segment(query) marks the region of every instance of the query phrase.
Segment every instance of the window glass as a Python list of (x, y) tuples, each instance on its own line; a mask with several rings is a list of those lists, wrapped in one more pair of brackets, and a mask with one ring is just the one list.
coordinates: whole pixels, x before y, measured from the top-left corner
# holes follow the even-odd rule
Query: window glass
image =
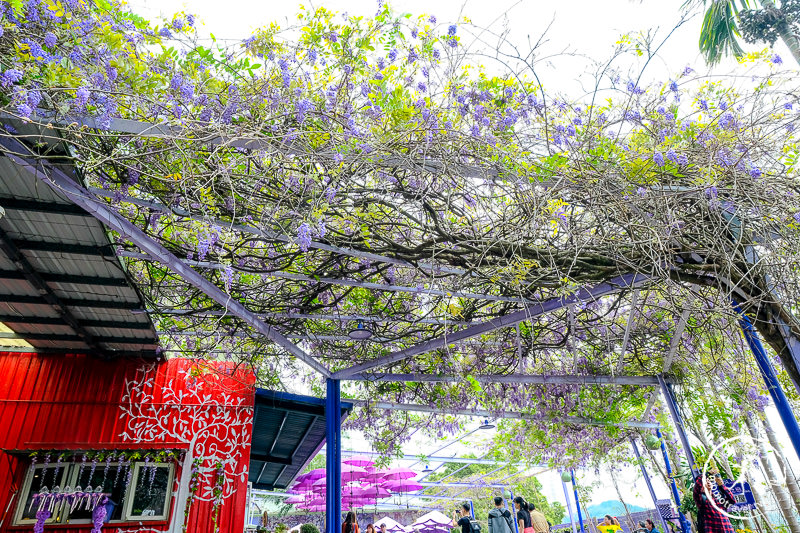
[[(121, 520), (123, 511), (122, 498), (124, 497), (126, 480), (126, 468), (122, 466), (122, 472), (119, 472), (120, 467), (114, 463), (109, 464), (106, 470), (106, 463), (99, 463), (93, 473), (89, 462), (80, 472), (81, 465), (77, 464), (72, 467), (78, 470), (78, 475), (75, 485), (85, 490), (90, 487), (93, 491), (101, 485), (104, 493), (109, 495), (109, 503), (106, 508), (112, 513), (105, 520)], [(70, 521), (83, 520), (92, 520), (92, 511), (87, 509), (83, 506), (79, 506), (69, 514)]]
[(130, 516), (138, 518), (162, 517), (166, 515), (168, 496), (171, 492), (171, 469), (169, 465), (155, 465), (143, 463), (138, 463), (135, 473), (132, 502), (130, 509)]
[[(44, 487), (51, 491), (56, 486), (63, 487), (65, 470), (69, 465), (63, 465), (59, 466), (49, 466), (46, 469), (40, 466), (35, 467), (25, 502), (23, 511), (20, 517), (21, 520), (35, 520), (37, 512), (39, 508), (39, 502), (33, 503), (34, 496)], [(60, 516), (51, 517), (51, 521), (55, 521), (60, 520)], [(58, 480), (54, 479), (58, 475)]]

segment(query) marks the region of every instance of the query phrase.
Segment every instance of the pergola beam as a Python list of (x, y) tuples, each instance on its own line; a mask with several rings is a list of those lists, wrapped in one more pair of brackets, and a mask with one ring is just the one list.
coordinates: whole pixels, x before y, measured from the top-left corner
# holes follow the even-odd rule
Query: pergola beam
[[(421, 457), (424, 457), (424, 463), (453, 463), (469, 465), (469, 464), (490, 465), (499, 465), (504, 464), (504, 467), (544, 468), (547, 466), (538, 464), (530, 465), (516, 462), (506, 463), (490, 459), (476, 458), (468, 458), (444, 456), (438, 456), (434, 455), (430, 456), (405, 454), (401, 456), (393, 456), (393, 459), (420, 461)], [(378, 457), (382, 455), (380, 452), (351, 451), (342, 451), (343, 455), (361, 455), (369, 457)]]
[(649, 281), (650, 277), (646, 275), (634, 273), (629, 273), (617, 277), (588, 289), (583, 288), (568, 296), (555, 298), (527, 305), (524, 309), (471, 326), (459, 331), (443, 335), (421, 343), (409, 348), (391, 353), (385, 356), (338, 371), (333, 374), (334, 379), (345, 379), (349, 376), (383, 366), (398, 362), (414, 356), (423, 354), (443, 348), (457, 341), (470, 338), (513, 325), (579, 302), (586, 302), (627, 289), (633, 289)]
[(624, 358), (629, 341), (631, 331), (635, 322), (636, 308), (638, 303), (639, 291), (638, 289), (633, 291), (632, 296), (631, 307), (627, 323), (625, 329), (622, 344), (620, 348), (620, 354), (617, 362), (616, 373), (620, 374), (624, 368)]
[[(177, 274), (265, 336), (269, 338), (318, 372), (327, 377), (330, 373), (327, 368), (290, 341), (271, 326), (260, 320), (256, 315), (237, 300), (182, 262), (164, 247), (150, 238), (139, 228), (95, 197), (60, 169), (50, 165), (38, 167), (35, 159), (27, 159), (14, 153), (23, 154), (26, 150), (23, 145), (9, 138), (0, 139), (0, 143), (7, 151), (6, 156), (56, 192), (63, 194), (77, 205), (93, 215), (107, 226), (132, 242), (150, 256), (158, 259)], [(44, 172), (43, 168), (47, 168), (49, 173)]]
[[(83, 320), (81, 319), (77, 321), (84, 327), (123, 329), (142, 330), (152, 330), (149, 323), (124, 322), (111, 320)], [(47, 325), (64, 325), (63, 320), (57, 317), (43, 317), (23, 316), (7, 314), (2, 314), (0, 317), (0, 322), (7, 324), (24, 324)]]
[[(60, 298), (62, 304), (68, 307), (78, 307), (102, 309), (112, 309), (135, 310), (141, 309), (141, 302), (112, 301), (112, 300), (105, 301), (75, 298)], [(11, 295), (2, 294), (0, 297), (3, 303), (31, 304), (35, 305), (52, 306), (47, 301), (43, 300), (41, 296), (37, 296), (10, 294)]]
[[(659, 386), (658, 376), (587, 375), (545, 375), (514, 373), (499, 375), (470, 375), (470, 377), (481, 383), (530, 384), (541, 384), (562, 385), (566, 384), (583, 385), (628, 385), (646, 387), (650, 386), (655, 387)], [(374, 382), (426, 382), (459, 383), (465, 381), (466, 375), (407, 374), (359, 373), (341, 379), (347, 380)]]
[[(499, 413), (483, 409), (453, 409), (433, 407), (427, 405), (398, 403), (352, 399), (348, 398), (347, 401), (357, 406), (391, 410), (415, 412), (423, 412), (439, 414), (446, 414), (462, 416), (487, 417), (507, 419), (528, 420), (542, 423), (542, 418), (515, 412), (509, 412)], [(643, 422), (628, 422), (614, 423), (589, 419), (581, 417), (567, 417), (555, 419), (549, 421), (580, 425), (618, 427), (647, 429), (660, 428), (660, 424)]]

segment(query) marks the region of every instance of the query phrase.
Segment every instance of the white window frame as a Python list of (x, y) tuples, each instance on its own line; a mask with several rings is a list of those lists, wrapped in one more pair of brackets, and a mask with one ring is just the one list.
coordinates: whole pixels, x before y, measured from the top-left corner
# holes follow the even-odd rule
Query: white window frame
[[(169, 463), (137, 462), (133, 464), (133, 472), (130, 486), (126, 495), (126, 499), (123, 514), (127, 519), (127, 521), (161, 521), (168, 520), (170, 515), (170, 509), (173, 492), (173, 488), (175, 471), (175, 463)], [(168, 469), (166, 500), (163, 514), (151, 516), (137, 515), (132, 515), (133, 497), (135, 493), (139, 477), (139, 473), (142, 468), (153, 467), (167, 467)]]
[[(109, 521), (109, 525), (130, 522), (159, 521), (165, 521), (169, 519), (174, 490), (174, 483), (176, 466), (174, 462), (149, 462), (138, 461), (131, 463), (132, 473), (131, 484), (125, 492), (125, 499), (117, 505), (122, 507), (121, 519)], [(131, 515), (135, 490), (140, 470), (146, 466), (168, 467), (167, 490), (164, 514), (155, 516), (147, 516)], [(22, 519), (21, 517), (24, 512), (24, 506), (29, 494), (35, 471), (44, 469), (44, 464), (38, 464), (27, 470), (17, 503), (12, 524), (15, 526), (36, 524), (36, 519)], [(47, 464), (48, 468), (59, 466), (61, 469), (59, 473), (60, 477), (58, 486), (63, 487), (67, 486), (74, 487), (81, 467), (82, 462), (62, 462)], [(59, 504), (64, 509), (59, 519), (52, 517), (46, 521), (46, 524), (72, 524), (79, 525), (92, 523), (91, 519), (80, 519), (70, 520), (69, 514), (63, 504)], [(98, 462), (97, 468), (104, 468), (106, 464), (119, 467), (123, 464), (117, 461), (111, 462)], [(83, 468), (89, 468), (88, 464)]]
[[(34, 476), (35, 470), (44, 470), (45, 464), (37, 464), (32, 468), (28, 468), (22, 488), (19, 494), (19, 498), (14, 515), (13, 525), (28, 525), (37, 523), (37, 519), (23, 519), (22, 516), (25, 510), (24, 506), (27, 501)], [(59, 487), (64, 487), (72, 463), (64, 462), (48, 463), (47, 468), (56, 467), (60, 467), (60, 476)], [(63, 515), (62, 520), (57, 521), (55, 517), (50, 518), (44, 523), (48, 524), (63, 523)], [(55, 487), (47, 487), (51, 490)]]

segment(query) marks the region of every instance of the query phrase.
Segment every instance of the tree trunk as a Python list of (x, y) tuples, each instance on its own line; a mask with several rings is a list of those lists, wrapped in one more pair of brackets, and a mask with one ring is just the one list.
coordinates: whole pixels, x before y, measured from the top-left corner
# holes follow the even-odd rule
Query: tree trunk
[(751, 436), (756, 443), (758, 447), (765, 474), (777, 501), (781, 512), (789, 528), (792, 533), (800, 533), (800, 525), (791, 500), (787, 493), (779, 482), (768, 456), (766, 448), (762, 440), (758, 438), (752, 418), (749, 414), (745, 417), (745, 422)]
[[(789, 49), (797, 63), (800, 64), (800, 42), (785, 19), (781, 19), (775, 26), (784, 43)], [(768, 10), (778, 10), (778, 9), (773, 0), (761, 0), (763, 7)]]
[[(756, 507), (761, 516), (760, 522), (763, 529), (770, 533), (775, 533), (775, 531), (768, 519), (766, 519), (767, 515), (763, 503), (763, 499), (756, 485), (751, 477), (745, 471), (746, 480), (750, 486), (755, 502)], [(743, 450), (741, 445), (734, 445), (737, 455), (744, 456)]]
[[(633, 521), (629, 509), (622, 496), (617, 482), (616, 478), (610, 470), (609, 471), (613, 484), (619, 499), (623, 506), (629, 523), (632, 527), (631, 526), (631, 531), (636, 530), (636, 525)], [(664, 533), (669, 533), (668, 531)]]
[(779, 467), (784, 475), (787, 483), (788, 490), (795, 505), (795, 509), (800, 513), (800, 487), (783, 453), (781, 445), (778, 441), (770, 422), (763, 413), (760, 416), (761, 423), (770, 444), (775, 451), (775, 457)]

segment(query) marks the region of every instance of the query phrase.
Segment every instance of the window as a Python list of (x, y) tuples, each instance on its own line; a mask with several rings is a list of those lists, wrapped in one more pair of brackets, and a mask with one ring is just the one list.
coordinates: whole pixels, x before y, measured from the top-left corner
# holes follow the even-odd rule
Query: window
[[(66, 488), (80, 488), (85, 491), (101, 489), (108, 497), (109, 501), (106, 507), (108, 513), (106, 521), (114, 522), (166, 520), (168, 516), (174, 478), (175, 463), (138, 461), (129, 463), (111, 462), (98, 462), (93, 469), (90, 461), (49, 464), (46, 469), (41, 465), (36, 465), (27, 472), (14, 519), (14, 525), (35, 524), (39, 503), (34, 501), (35, 495), (44, 487), (52, 491), (53, 487)], [(54, 515), (48, 520), (47, 524), (92, 523), (92, 509), (84, 505), (77, 505), (73, 510), (69, 505), (59, 504), (54, 510)]]

